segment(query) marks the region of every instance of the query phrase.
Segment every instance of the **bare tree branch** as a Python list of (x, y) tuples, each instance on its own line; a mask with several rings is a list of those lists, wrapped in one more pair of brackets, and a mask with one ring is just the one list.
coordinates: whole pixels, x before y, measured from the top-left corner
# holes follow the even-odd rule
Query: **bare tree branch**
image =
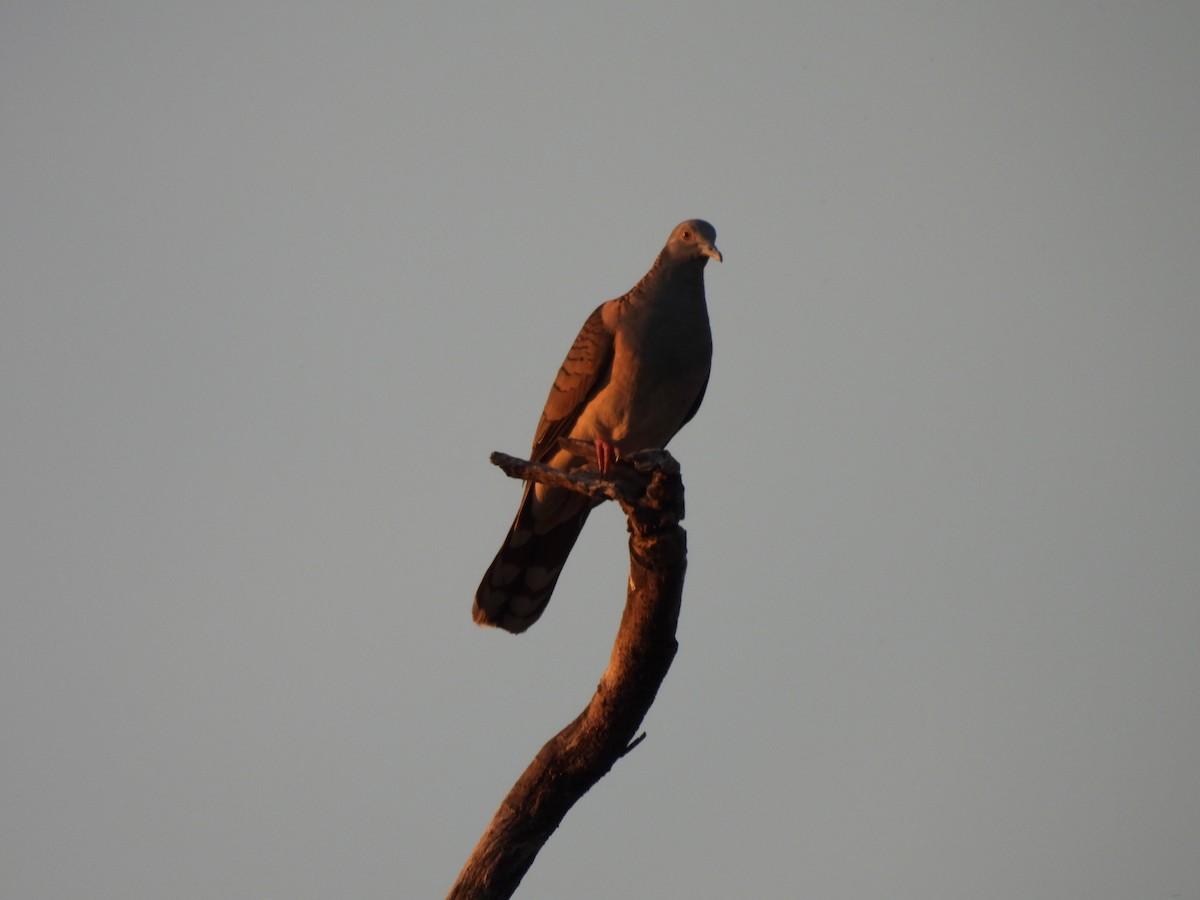
[(608, 666), (584, 712), (545, 744), (503, 801), (448, 895), (449, 900), (498, 900), (511, 897), (536, 856), (574, 803), (645, 737), (636, 734), (672, 662), (678, 646), (675, 637), (686, 565), (686, 535), (679, 523), (683, 516), (683, 488), (678, 464), (665, 450), (635, 453), (603, 475), (589, 469), (569, 473), (495, 452), (490, 459), (511, 476), (617, 500), (629, 517), (631, 567), (626, 605)]

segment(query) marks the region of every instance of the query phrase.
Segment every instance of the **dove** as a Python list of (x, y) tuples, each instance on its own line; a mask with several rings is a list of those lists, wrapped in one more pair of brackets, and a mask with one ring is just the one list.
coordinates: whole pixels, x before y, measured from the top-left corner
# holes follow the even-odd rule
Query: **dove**
[[(662, 448), (695, 415), (706, 392), (711, 366), (712, 344), (703, 277), (707, 260), (723, 261), (712, 224), (693, 218), (677, 225), (647, 273), (624, 295), (601, 304), (587, 318), (556, 376), (534, 435), (530, 459), (565, 470), (581, 467), (586, 461), (558, 443), (563, 436), (595, 445), (597, 467), (603, 473), (624, 455), (643, 450)], [(544, 612), (567, 558), (596, 502), (569, 490), (526, 482), (520, 505), (506, 538), (478, 587), (472, 611), (474, 621), (516, 633), (524, 632)]]

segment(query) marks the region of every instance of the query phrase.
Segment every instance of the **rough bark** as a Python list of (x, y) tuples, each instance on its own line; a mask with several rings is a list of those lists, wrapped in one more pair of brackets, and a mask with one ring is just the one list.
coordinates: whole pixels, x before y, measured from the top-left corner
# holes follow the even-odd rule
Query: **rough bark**
[(590, 702), (580, 715), (543, 746), (499, 807), (448, 896), (452, 900), (494, 900), (511, 897), (536, 856), (572, 806), (645, 736), (634, 738), (670, 666), (678, 646), (675, 638), (686, 563), (686, 536), (678, 521), (683, 518), (683, 488), (678, 464), (666, 451), (648, 451), (631, 456), (602, 476), (591, 469), (567, 473), (497, 453), (490, 459), (510, 476), (567, 487), (591, 496), (615, 499), (629, 515), (630, 576), (625, 608), (609, 663)]

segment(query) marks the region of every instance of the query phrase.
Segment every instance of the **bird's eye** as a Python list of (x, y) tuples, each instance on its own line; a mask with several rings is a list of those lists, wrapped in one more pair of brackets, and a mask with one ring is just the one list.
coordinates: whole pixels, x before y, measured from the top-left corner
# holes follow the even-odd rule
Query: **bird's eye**
[(684, 230), (681, 234), (681, 239), (686, 241), (691, 239), (691, 232), (688, 230)]

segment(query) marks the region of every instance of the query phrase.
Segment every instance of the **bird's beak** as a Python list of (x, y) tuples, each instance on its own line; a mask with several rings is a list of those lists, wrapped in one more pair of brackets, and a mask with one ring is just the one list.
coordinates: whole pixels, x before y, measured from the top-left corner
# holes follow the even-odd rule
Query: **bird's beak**
[(716, 260), (718, 262), (723, 262), (723, 256), (713, 243), (705, 243), (700, 245), (699, 249), (702, 254)]

